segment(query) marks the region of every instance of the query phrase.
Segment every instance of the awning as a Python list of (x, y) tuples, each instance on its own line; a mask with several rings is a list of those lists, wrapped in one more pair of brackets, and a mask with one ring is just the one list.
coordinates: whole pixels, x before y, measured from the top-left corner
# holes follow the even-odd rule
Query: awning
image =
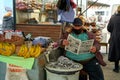
[[(109, 4), (99, 3), (101, 2), (97, 2), (92, 6), (102, 7), (100, 6), (105, 7), (110, 7), (110, 5)], [(88, 6), (93, 4), (95, 2), (93, 1), (88, 1)]]

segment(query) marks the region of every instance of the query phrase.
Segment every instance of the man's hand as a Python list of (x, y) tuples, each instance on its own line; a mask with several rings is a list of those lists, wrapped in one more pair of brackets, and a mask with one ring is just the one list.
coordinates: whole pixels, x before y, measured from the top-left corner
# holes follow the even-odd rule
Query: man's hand
[(96, 47), (94, 46), (92, 46), (90, 50), (90, 52), (95, 53), (96, 51)]
[(66, 46), (69, 45), (69, 42), (65, 39), (64, 38), (62, 45)]

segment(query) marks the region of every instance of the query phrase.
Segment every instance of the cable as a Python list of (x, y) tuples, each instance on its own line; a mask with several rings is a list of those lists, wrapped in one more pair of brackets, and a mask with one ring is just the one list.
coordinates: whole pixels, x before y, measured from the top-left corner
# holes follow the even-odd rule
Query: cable
[(88, 9), (96, 3), (97, 3), (98, 0), (96, 0), (96, 1), (92, 3), (89, 7), (85, 8), (87, 9), (85, 10), (81, 13), (78, 15), (78, 17), (88, 10)]

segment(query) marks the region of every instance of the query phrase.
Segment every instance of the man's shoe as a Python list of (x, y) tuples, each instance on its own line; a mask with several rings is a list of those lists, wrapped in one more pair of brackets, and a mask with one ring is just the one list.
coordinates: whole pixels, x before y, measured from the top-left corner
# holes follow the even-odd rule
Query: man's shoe
[(113, 69), (114, 72), (119, 73), (119, 69)]

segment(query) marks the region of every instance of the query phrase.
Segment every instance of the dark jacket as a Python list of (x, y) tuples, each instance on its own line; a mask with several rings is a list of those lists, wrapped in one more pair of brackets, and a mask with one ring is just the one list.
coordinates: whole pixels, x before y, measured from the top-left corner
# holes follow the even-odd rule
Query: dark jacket
[(120, 49), (119, 51), (120, 47), (120, 13), (116, 14), (115, 14), (111, 17), (107, 27), (107, 29), (110, 33), (110, 37), (109, 42), (110, 46), (109, 44), (109, 51), (108, 60), (111, 61), (116, 61), (120, 60)]
[[(94, 39), (95, 40), (93, 45), (97, 48), (97, 50), (95, 54), (96, 57), (100, 65), (101, 63), (102, 66), (106, 66), (106, 64), (103, 60), (103, 56), (101, 54), (99, 50), (100, 50), (100, 46), (99, 42), (95, 39), (95, 35), (91, 32), (86, 32), (88, 31), (84, 30), (87, 34), (89, 39)], [(67, 32), (63, 35), (62, 36), (60, 40), (60, 43), (61, 47), (65, 47), (63, 46), (62, 45), (62, 41), (63, 39), (67, 39), (69, 33)]]
[(14, 22), (13, 17), (9, 16), (4, 16), (3, 19), (2, 29), (5, 30), (14, 30)]

